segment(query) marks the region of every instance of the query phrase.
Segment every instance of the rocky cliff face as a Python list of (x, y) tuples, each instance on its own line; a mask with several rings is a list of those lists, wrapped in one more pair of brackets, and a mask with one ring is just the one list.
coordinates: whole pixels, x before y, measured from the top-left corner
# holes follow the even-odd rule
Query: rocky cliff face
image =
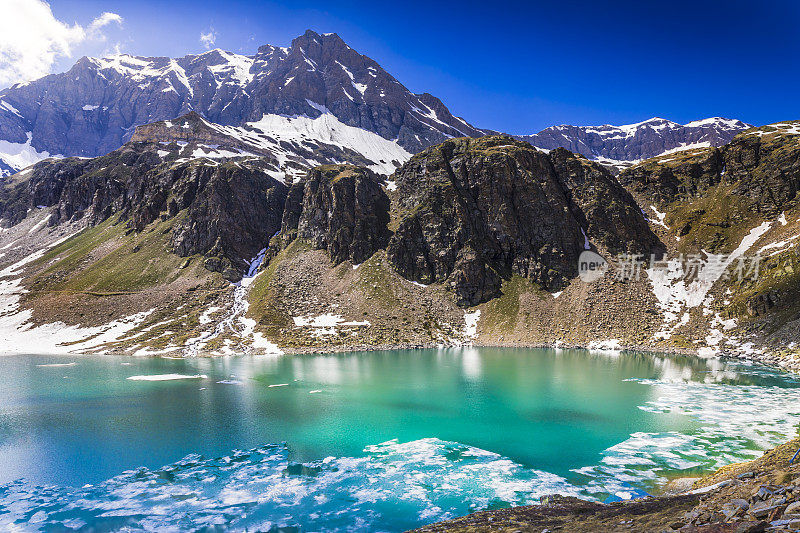
[[(51, 225), (72, 221), (87, 216), (93, 224), (110, 216), (112, 209), (121, 210), (124, 206), (118, 199), (125, 199), (128, 192), (126, 184), (134, 180), (140, 181), (161, 162), (153, 147), (135, 146), (126, 146), (103, 157), (92, 159), (70, 158), (42, 161), (24, 172), (11, 177), (15, 182), (15, 200), (0, 205), (0, 223), (11, 226), (24, 218), (28, 211), (38, 207), (55, 207), (50, 220)], [(124, 203), (131, 206), (126, 199)]]
[[(698, 336), (697, 343), (710, 343), (705, 349), (717, 353), (723, 349), (738, 353), (748, 352), (741, 331), (729, 336), (726, 330), (739, 326), (746, 337), (763, 339), (764, 344), (784, 346), (797, 335), (797, 319), (800, 314), (800, 272), (798, 262), (800, 163), (800, 120), (756, 128), (738, 134), (729, 144), (719, 148), (704, 148), (660, 156), (622, 172), (618, 178), (635, 196), (654, 222), (663, 241), (668, 244), (673, 258), (671, 277), (657, 278), (652, 281), (659, 294), (662, 307), (669, 310), (664, 323), (674, 320), (681, 308), (688, 310), (686, 326), (674, 325), (663, 334), (669, 339), (675, 330), (685, 337)], [(683, 297), (676, 285), (684, 275), (691, 290)], [(719, 269), (719, 261), (727, 260), (733, 266), (726, 272)], [(705, 339), (697, 332), (710, 331)], [(695, 264), (689, 268), (687, 258)]]
[(800, 186), (800, 138), (795, 132), (800, 131), (800, 122), (786, 122), (754, 129), (736, 136), (730, 143), (720, 148), (699, 149), (653, 159), (623, 172), (619, 177), (620, 182), (647, 201), (663, 206), (678, 200), (686, 200), (706, 193), (711, 187), (720, 184), (733, 186), (732, 193), (750, 202), (753, 209), (769, 217), (775, 216), (793, 204)]
[(236, 162), (228, 162), (217, 165), (198, 163), (184, 163), (171, 170), (169, 189), (171, 193), (166, 201), (167, 215), (176, 215), (185, 209), (185, 215), (173, 227), (171, 244), (175, 253), (182, 256), (201, 254), (206, 256), (205, 265), (208, 270), (221, 272), (227, 280), (236, 281), (246, 272), (250, 263), (266, 245), (269, 237), (279, 230), (287, 188), (256, 166)]
[(620, 126), (575, 126), (565, 125), (549, 127), (534, 135), (525, 135), (517, 137), (538, 147), (546, 149), (564, 148), (593, 160), (614, 164), (635, 162), (658, 156), (667, 152), (694, 147), (718, 147), (730, 142), (737, 133), (753, 127), (738, 120), (715, 117), (690, 123), (683, 125), (660, 118), (654, 118), (640, 123)]
[(207, 256), (206, 265), (209, 270), (222, 272), (227, 279), (237, 280), (268, 240), (279, 228), (287, 191), (286, 186), (272, 178), (259, 160), (216, 161), (208, 159), (177, 160), (182, 148), (173, 143), (171, 147), (150, 143), (130, 143), (104, 156), (89, 160), (74, 158), (43, 161), (21, 176), (17, 175), (13, 187), (3, 187), (4, 196), (0, 196), (0, 220), (8, 226), (17, 223), (36, 207), (54, 207), (48, 223), (54, 225), (85, 218), (89, 224), (95, 225), (118, 213), (134, 231), (141, 231), (154, 220), (176, 218), (172, 231), (172, 252), (182, 256), (201, 254)]
[(380, 249), (385, 247), (389, 238), (389, 200), (377, 176), (369, 170), (349, 165), (332, 165), (318, 167), (308, 172), (307, 177), (291, 187), (286, 201), (280, 235), (271, 240), (271, 255), (298, 238), (309, 241), (314, 248), (326, 250), (335, 265), (348, 260), (355, 264), (360, 264)]
[(309, 30), (286, 48), (264, 45), (251, 57), (218, 50), (177, 58), (118, 55), (108, 58), (82, 58), (66, 73), (52, 75), (0, 91), (0, 139), (9, 142), (31, 157), (14, 160), (37, 160), (52, 154), (92, 157), (110, 152), (129, 140), (137, 126), (184, 115), (193, 110), (216, 124), (235, 126), (262, 120), (265, 115), (319, 117), (326, 108), (341, 124), (372, 132), (412, 153), (452, 136), (480, 135), (481, 131), (451, 114), (439, 100), (428, 94), (413, 94), (371, 59), (356, 52), (335, 34), (321, 35)]
[(556, 291), (577, 275), (578, 257), (583, 250), (597, 247), (610, 252), (649, 253), (660, 246), (631, 197), (604, 168), (563, 150), (545, 154), (520, 141), (503, 135), (478, 139), (454, 139), (416, 155), (393, 176), (397, 184), (397, 214), (399, 225), (386, 250), (389, 260), (403, 277), (425, 284), (448, 283), (461, 305), (468, 306), (490, 299), (498, 294), (502, 280), (516, 274), (535, 281), (548, 290)]
[(736, 192), (753, 200), (758, 210), (768, 216), (776, 216), (783, 210), (796, 204), (797, 194), (800, 189), (800, 120), (763, 127), (740, 135), (724, 149), (724, 171), (725, 179), (732, 182), (740, 182)]

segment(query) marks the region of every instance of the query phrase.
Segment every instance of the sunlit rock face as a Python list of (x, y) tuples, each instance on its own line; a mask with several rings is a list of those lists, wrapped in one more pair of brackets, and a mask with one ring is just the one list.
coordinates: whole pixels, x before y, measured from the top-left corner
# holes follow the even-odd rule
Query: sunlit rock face
[(396, 173), (399, 225), (389, 245), (388, 258), (402, 275), (419, 283), (448, 282), (462, 305), (474, 305), (497, 295), (502, 281), (515, 274), (529, 278), (548, 290), (558, 290), (577, 275), (578, 257), (583, 250), (598, 246), (612, 252), (648, 253), (660, 246), (633, 199), (605, 168), (561, 149), (546, 153), (505, 135), (476, 139), (455, 139), (427, 150), (414, 157)]

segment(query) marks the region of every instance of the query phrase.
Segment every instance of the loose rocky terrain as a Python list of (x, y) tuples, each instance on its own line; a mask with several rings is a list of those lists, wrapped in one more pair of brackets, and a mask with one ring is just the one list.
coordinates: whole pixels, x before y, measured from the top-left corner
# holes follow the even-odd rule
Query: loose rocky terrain
[(550, 531), (577, 532), (639, 532), (665, 533), (676, 531), (687, 533), (756, 533), (770, 531), (800, 531), (800, 463), (790, 461), (800, 446), (800, 439), (795, 439), (767, 452), (753, 462), (730, 465), (699, 480), (683, 479), (674, 481), (672, 494), (608, 504), (589, 502), (570, 497), (553, 496), (542, 498), (542, 504), (494, 511), (483, 511), (450, 521), (419, 528), (418, 532), (510, 532), (514, 531), (535, 532)]

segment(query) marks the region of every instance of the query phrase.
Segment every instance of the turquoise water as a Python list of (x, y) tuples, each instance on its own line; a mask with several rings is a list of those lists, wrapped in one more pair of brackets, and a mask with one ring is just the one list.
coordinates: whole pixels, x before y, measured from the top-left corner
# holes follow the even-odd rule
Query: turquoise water
[[(302, 530), (402, 530), (481, 509), (536, 502), (542, 494), (560, 493), (598, 499), (639, 489), (655, 491), (669, 475), (698, 473), (759, 455), (761, 450), (792, 437), (800, 420), (800, 383), (786, 374), (739, 362), (631, 353), (467, 348), (463, 349), (374, 352), (353, 354), (180, 360), (120, 357), (0, 356), (0, 529), (41, 530), (192, 530), (215, 525), (232, 530), (266, 530), (295, 525)], [(197, 378), (144, 381), (173, 374)]]

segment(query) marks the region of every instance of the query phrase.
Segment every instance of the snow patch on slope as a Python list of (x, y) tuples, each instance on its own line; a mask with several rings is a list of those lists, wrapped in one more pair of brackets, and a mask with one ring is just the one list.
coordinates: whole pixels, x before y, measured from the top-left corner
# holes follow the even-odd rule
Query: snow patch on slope
[(391, 161), (406, 162), (412, 155), (396, 143), (366, 130), (344, 124), (330, 113), (324, 113), (314, 119), (303, 116), (289, 117), (278, 115), (264, 115), (260, 121), (249, 124), (267, 132), (279, 140), (301, 142), (307, 139), (317, 140), (344, 148), (354, 150), (373, 162), (370, 169), (383, 174), (391, 174), (396, 168)]
[[(0, 355), (27, 353), (43, 353), (64, 354), (91, 351), (96, 351), (106, 344), (118, 340), (145, 320), (153, 310), (136, 313), (96, 327), (85, 327), (58, 322), (36, 325), (31, 320), (33, 311), (19, 308), (21, 297), (27, 291), (22, 284), (25, 268), (30, 264), (42, 258), (48, 250), (73, 236), (67, 235), (0, 270)], [(7, 249), (15, 243), (11, 242), (2, 248)]]
[(243, 87), (250, 83), (253, 79), (254, 75), (251, 71), (254, 62), (253, 58), (217, 49), (216, 50), (227, 62), (217, 65), (208, 66), (208, 70), (215, 76), (215, 80), (219, 83), (224, 81), (228, 78), (232, 78), (236, 82)]
[(0, 109), (3, 109), (17, 116), (18, 117), (22, 118), (22, 116), (18, 110), (12, 105), (11, 104), (4, 100), (0, 100)]
[(792, 122), (782, 122), (773, 124), (747, 132), (746, 135), (752, 135), (761, 137), (775, 134), (794, 135), (800, 135), (800, 121), (794, 121)]
[[(32, 133), (28, 132), (26, 143), (14, 143), (4, 140), (0, 140), (0, 160), (10, 167), (15, 171), (20, 170), (52, 156), (46, 151), (40, 152), (31, 146), (32, 137)], [(0, 177), (11, 174), (8, 172), (4, 173), (0, 168)], [(51, 157), (61, 157), (59, 154)]]
[(676, 327), (689, 322), (689, 316), (685, 310), (697, 307), (704, 303), (709, 292), (713, 286), (722, 276), (728, 268), (755, 244), (772, 226), (772, 222), (765, 222), (750, 231), (742, 240), (738, 247), (729, 255), (718, 255), (705, 252), (706, 258), (700, 261), (694, 279), (687, 283), (687, 273), (682, 262), (677, 259), (667, 261), (666, 268), (656, 268), (652, 266), (646, 272), (664, 319), (663, 328), (654, 337), (664, 339), (669, 338)]
[[(378, 173), (390, 175), (396, 168), (395, 162), (400, 165), (410, 159), (411, 154), (395, 142), (363, 129), (344, 124), (325, 107), (309, 100), (309, 104), (321, 113), (317, 118), (311, 118), (305, 115), (292, 116), (286, 115), (266, 114), (258, 121), (249, 123), (243, 127), (224, 126), (208, 123), (213, 128), (259, 150), (272, 153), (282, 167), (288, 161), (296, 161), (300, 156), (295, 152), (285, 147), (287, 143), (312, 150), (315, 143), (322, 143), (357, 152), (373, 163), (368, 168)], [(321, 162), (306, 159), (306, 166), (311, 167)]]
[(464, 317), (465, 319), (465, 325), (463, 333), (464, 336), (469, 339), (474, 339), (477, 335), (477, 330), (478, 324), (481, 314), (481, 310), (476, 310), (471, 313), (465, 313)]
[(292, 317), (296, 328), (311, 328), (311, 334), (316, 337), (335, 335), (338, 333), (337, 327), (368, 327), (372, 324), (368, 321), (346, 321), (341, 315), (335, 314), (327, 313), (315, 317), (309, 316), (298, 316)]
[(669, 229), (664, 220), (667, 213), (658, 211), (658, 209), (653, 205), (649, 206), (656, 216), (656, 220), (650, 219), (653, 223), (660, 225), (667, 229)]
[(139, 83), (139, 88), (146, 89), (154, 82), (161, 81), (172, 86), (175, 81), (184, 87), (190, 96), (194, 97), (194, 90), (184, 68), (180, 66), (176, 60), (163, 58), (146, 58), (133, 56), (125, 54), (116, 54), (105, 58), (92, 58), (88, 59), (98, 68), (99, 74), (104, 77), (113, 73), (130, 79)]

